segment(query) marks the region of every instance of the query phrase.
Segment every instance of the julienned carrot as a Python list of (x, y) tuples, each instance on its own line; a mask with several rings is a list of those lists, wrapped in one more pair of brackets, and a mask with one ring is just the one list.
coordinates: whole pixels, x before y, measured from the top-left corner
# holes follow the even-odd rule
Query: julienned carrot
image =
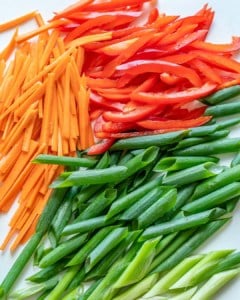
[(19, 17), (4, 23), (0, 24), (0, 32), (3, 32), (13, 28), (17, 27), (22, 24), (30, 20), (34, 19), (34, 16), (35, 18), (37, 12), (35, 11), (28, 13)]
[(7, 60), (12, 53), (15, 48), (16, 44), (16, 38), (18, 34), (18, 30), (17, 28), (11, 39), (9, 43), (0, 53), (0, 59), (2, 59)]
[[(52, 166), (40, 168), (32, 165), (31, 161), (36, 154), (45, 152), (55, 154), (76, 155), (75, 152), (80, 142), (79, 119), (82, 99), (86, 99), (86, 87), (79, 92), (78, 85), (81, 80), (82, 67), (84, 63), (84, 48), (71, 47), (67, 50), (58, 29), (48, 33), (48, 28), (56, 26), (56, 23), (45, 24), (40, 14), (34, 15), (39, 27), (37, 30), (19, 38), (16, 31), (10, 43), (2, 54), (0, 66), (0, 93), (1, 97), (0, 104), (0, 150), (2, 159), (0, 165), (0, 179), (3, 183), (0, 187), (1, 192), (0, 211), (8, 211), (20, 191), (19, 206), (10, 224), (10, 231), (2, 245), (4, 249), (15, 234), (17, 239), (12, 247), (13, 250), (32, 233), (31, 227), (35, 224), (48, 198), (49, 192), (48, 186), (61, 170), (58, 166)], [(89, 120), (81, 130), (86, 148), (93, 144), (93, 134)], [(87, 37), (79, 42), (84, 43), (94, 40), (109, 38), (110, 34), (102, 36), (96, 35)], [(12, 60), (8, 65), (5, 60), (15, 47), (16, 42), (20, 42)], [(35, 42), (28, 40), (36, 34), (39, 35)], [(67, 116), (61, 113), (69, 107)], [(34, 209), (37, 202), (39, 203), (36, 213)], [(87, 105), (84, 114), (88, 114), (88, 106)], [(57, 107), (54, 111), (52, 116), (52, 107)], [(31, 216), (32, 220), (24, 224)], [(56, 22), (62, 24), (62, 20)]]

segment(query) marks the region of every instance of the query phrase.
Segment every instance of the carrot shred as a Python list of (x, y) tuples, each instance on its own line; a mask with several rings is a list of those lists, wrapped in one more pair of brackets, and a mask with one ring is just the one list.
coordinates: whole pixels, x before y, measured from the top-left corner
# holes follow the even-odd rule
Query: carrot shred
[(11, 20), (7, 22), (0, 24), (0, 32), (3, 32), (16, 27), (26, 22), (31, 20), (32, 19), (36, 16), (36, 11), (35, 11), (28, 13), (17, 18)]

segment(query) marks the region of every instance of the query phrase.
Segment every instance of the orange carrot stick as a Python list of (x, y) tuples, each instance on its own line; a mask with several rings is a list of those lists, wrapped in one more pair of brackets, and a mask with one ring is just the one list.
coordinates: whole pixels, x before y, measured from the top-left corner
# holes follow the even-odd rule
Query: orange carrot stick
[(4, 32), (5, 31), (16, 27), (34, 18), (36, 14), (36, 11), (34, 11), (29, 13), (28, 13), (17, 18), (11, 20), (7, 22), (0, 24), (0, 32)]

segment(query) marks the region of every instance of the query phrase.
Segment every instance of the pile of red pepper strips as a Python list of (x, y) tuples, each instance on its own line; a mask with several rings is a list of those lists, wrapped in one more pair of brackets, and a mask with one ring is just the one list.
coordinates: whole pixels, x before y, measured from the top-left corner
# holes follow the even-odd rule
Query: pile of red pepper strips
[(240, 48), (240, 37), (233, 37), (230, 44), (215, 44), (205, 41), (214, 17), (214, 12), (206, 5), (194, 15), (185, 17), (166, 15), (158, 10), (153, 1), (141, 0), (128, 0), (102, 1), (84, 0), (77, 3), (54, 16), (53, 21), (61, 19), (68, 21), (58, 28), (66, 34), (65, 43), (71, 42), (80, 36), (103, 33), (111, 33), (111, 39), (99, 42), (93, 42), (85, 45), (85, 60), (83, 71), (87, 77), (87, 83), (90, 90), (90, 113), (91, 119), (94, 123), (94, 135), (102, 141), (88, 149), (89, 156), (103, 153), (113, 144), (116, 139), (157, 133), (162, 133), (199, 126), (209, 121), (211, 117), (203, 115), (206, 107), (198, 100), (219, 89), (239, 83), (240, 77), (240, 64), (233, 57)]

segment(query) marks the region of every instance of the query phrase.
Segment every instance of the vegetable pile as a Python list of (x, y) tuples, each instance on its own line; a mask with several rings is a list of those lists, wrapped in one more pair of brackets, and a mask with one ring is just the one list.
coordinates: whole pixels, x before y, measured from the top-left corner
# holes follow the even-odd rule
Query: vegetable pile
[[(0, 190), (0, 212), (7, 212), (18, 196), (19, 206), (9, 224), (10, 230), (0, 248), (5, 249), (11, 241), (11, 251), (28, 242), (0, 286), (0, 298), (26, 299), (33, 295), (46, 300), (63, 299), (114, 300), (133, 299), (209, 299), (226, 283), (239, 274), (240, 254), (233, 250), (221, 250), (194, 256), (194, 251), (228, 222), (239, 200), (240, 192), (240, 140), (231, 136), (231, 128), (240, 123), (240, 118), (232, 116), (240, 112), (240, 105), (236, 99), (240, 92), (240, 63), (234, 58), (240, 49), (240, 37), (233, 37), (230, 44), (216, 44), (206, 41), (215, 13), (206, 5), (194, 15), (186, 17), (164, 15), (155, 7), (153, 1), (137, 0), (106, 0), (102, 1), (84, 0), (57, 13), (46, 24), (38, 12), (33, 12), (0, 25), (0, 32), (16, 28), (11, 41), (0, 54)], [(32, 258), (39, 271), (26, 279), (32, 283), (20, 291), (10, 291), (27, 263)], [(30, 20), (36, 21), (38, 28), (20, 35), (18, 26)], [(223, 153), (236, 154), (229, 166), (222, 166), (220, 158)]]
[[(214, 12), (206, 5), (194, 15), (186, 17), (170, 16), (160, 13), (151, 1), (127, 1), (81, 1), (57, 14), (46, 24), (38, 12), (33, 12), (0, 25), (0, 32), (16, 28), (11, 40), (0, 55), (0, 109), (1, 113), (0, 120), (0, 177), (2, 184), (0, 188), (0, 212), (8, 212), (19, 194), (19, 207), (10, 223), (11, 229), (0, 249), (4, 249), (15, 236), (11, 246), (11, 251), (26, 242), (33, 233), (37, 222), (51, 192), (49, 186), (51, 182), (63, 169), (58, 166), (41, 166), (32, 164), (31, 160), (40, 153), (76, 156), (76, 150), (88, 149), (88, 155), (103, 154), (118, 139), (135, 136), (164, 133), (203, 125), (211, 120), (212, 113), (204, 114), (207, 104), (200, 100), (214, 91), (234, 85), (234, 95), (239, 93), (240, 64), (234, 57), (240, 48), (240, 39), (234, 36), (230, 44), (215, 44), (205, 41), (214, 17)], [(38, 27), (32, 31), (20, 35), (18, 28), (22, 23), (31, 20), (36, 21)]]
[[(239, 200), (240, 192), (240, 161), (238, 153), (229, 168), (220, 164), (217, 154), (238, 152), (240, 147), (239, 139), (228, 137), (229, 129), (240, 122), (240, 117), (227, 120), (218, 120), (213, 124), (192, 128), (191, 130), (123, 139), (115, 143), (109, 151), (94, 160), (83, 152), (77, 158), (42, 154), (36, 157), (34, 163), (65, 165), (65, 170), (51, 185), (54, 190), (37, 225), (36, 232), (16, 261), (1, 285), (3, 295), (7, 295), (27, 262), (34, 254), (34, 265), (40, 267), (39, 271), (26, 279), (31, 282), (23, 289), (9, 294), (10, 299), (26, 299), (30, 296), (37, 294), (40, 299), (119, 299), (151, 299), (155, 296), (160, 296), (164, 299), (204, 299), (213, 295), (227, 282), (239, 274), (240, 255), (232, 250), (225, 250), (189, 257), (201, 245), (228, 222)], [(217, 109), (219, 105), (210, 107)], [(84, 163), (85, 167), (78, 169)]]

